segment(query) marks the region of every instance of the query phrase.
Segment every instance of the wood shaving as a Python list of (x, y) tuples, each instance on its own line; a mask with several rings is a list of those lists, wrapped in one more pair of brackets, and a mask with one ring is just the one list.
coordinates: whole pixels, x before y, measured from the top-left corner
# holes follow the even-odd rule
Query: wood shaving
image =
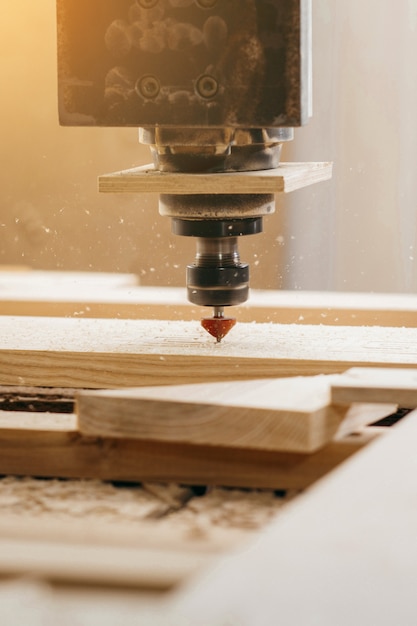
[(202, 496), (194, 496), (191, 489), (177, 485), (154, 484), (117, 486), (96, 480), (45, 480), (30, 478), (6, 477), (0, 480), (0, 514), (15, 514), (51, 519), (81, 519), (92, 524), (101, 522), (143, 524), (152, 524), (184, 530), (188, 536), (204, 536), (217, 529), (228, 530), (259, 530), (274, 517), (288, 498), (277, 497), (273, 491), (248, 491), (236, 489), (214, 488)]
[(171, 504), (167, 504), (164, 500), (139, 486), (131, 486), (122, 488), (96, 480), (42, 480), (30, 478), (19, 478), (7, 477), (0, 480), (0, 512), (7, 513), (33, 515), (38, 517), (49, 516), (54, 516), (61, 519), (80, 518), (92, 521), (96, 519), (109, 522), (115, 522), (119, 520), (137, 522), (153, 517), (161, 517), (171, 508)]

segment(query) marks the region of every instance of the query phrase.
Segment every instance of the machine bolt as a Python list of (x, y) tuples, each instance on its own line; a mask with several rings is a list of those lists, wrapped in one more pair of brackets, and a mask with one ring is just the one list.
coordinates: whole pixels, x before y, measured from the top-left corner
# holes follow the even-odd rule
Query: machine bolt
[(143, 98), (148, 99), (152, 99), (156, 98), (159, 93), (160, 89), (160, 84), (158, 80), (155, 76), (151, 75), (145, 75), (139, 79), (136, 83), (136, 90)]
[(203, 98), (208, 99), (213, 98), (217, 94), (218, 90), (218, 83), (216, 79), (210, 75), (204, 74), (197, 79), (196, 88), (198, 94)]

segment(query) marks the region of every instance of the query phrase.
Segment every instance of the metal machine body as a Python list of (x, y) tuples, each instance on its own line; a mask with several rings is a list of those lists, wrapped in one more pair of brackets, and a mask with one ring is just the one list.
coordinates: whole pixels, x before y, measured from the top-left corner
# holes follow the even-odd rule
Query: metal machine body
[[(307, 123), (310, 109), (310, 54), (311, 0), (57, 0), (60, 124), (67, 125), (109, 126), (139, 126), (140, 141), (150, 146), (155, 167), (161, 171), (203, 173), (260, 170), (278, 167), (282, 144), (293, 137), (293, 127)], [(274, 197), (267, 194), (225, 194), (202, 195), (163, 195), (160, 199), (160, 213), (171, 217), (174, 234), (197, 237), (197, 256), (187, 269), (188, 298), (192, 303), (214, 307), (215, 318), (223, 318), (223, 307), (243, 303), (249, 294), (249, 266), (239, 260), (238, 237), (262, 232), (262, 216), (274, 212)]]

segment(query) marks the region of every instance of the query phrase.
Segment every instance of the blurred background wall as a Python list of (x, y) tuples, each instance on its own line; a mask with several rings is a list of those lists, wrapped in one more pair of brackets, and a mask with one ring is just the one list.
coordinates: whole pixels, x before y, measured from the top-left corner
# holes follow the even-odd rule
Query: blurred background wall
[[(151, 160), (148, 148), (139, 145), (137, 129), (62, 128), (58, 124), (57, 101), (55, 0), (43, 0), (35, 4), (29, 0), (0, 1), (3, 9), (0, 24), (0, 66), (2, 74), (0, 109), (0, 264), (26, 265), (38, 269), (89, 270), (137, 273), (142, 284), (184, 285), (186, 264), (194, 260), (196, 243), (187, 238), (174, 237), (170, 233), (170, 220), (159, 216), (156, 195), (97, 194), (97, 175), (147, 163)], [(268, 219), (265, 234), (244, 238), (241, 259), (251, 263), (253, 284), (259, 287), (277, 286), (280, 264), (281, 218), (277, 214)]]
[(313, 0), (314, 20), (314, 116), (308, 127), (298, 130), (291, 151), (291, 160), (334, 160), (334, 174), (332, 183), (297, 192), (287, 199), (285, 217), (285, 260), (284, 285), (288, 288), (331, 289), (352, 291), (413, 292), (417, 287), (417, 115), (417, 0), (364, 0)]
[[(334, 160), (334, 180), (279, 199), (277, 213), (266, 220), (265, 233), (242, 241), (242, 259), (252, 264), (252, 287), (266, 288), (366, 290), (371, 291), (412, 291), (416, 290), (417, 164), (417, 69), (417, 0), (348, 0), (313, 0), (314, 24), (314, 117), (308, 127), (296, 131), (296, 141), (285, 149), (284, 160)], [(136, 272), (144, 284), (183, 285), (185, 265), (194, 259), (194, 242), (170, 236), (170, 221), (158, 216), (156, 196), (98, 195), (96, 181), (99, 174), (150, 162), (148, 150), (138, 144), (135, 129), (59, 128), (57, 115), (55, 1), (3, 0), (0, 27), (0, 64), (2, 79), (0, 110), (0, 264), (23, 264), (34, 268)]]

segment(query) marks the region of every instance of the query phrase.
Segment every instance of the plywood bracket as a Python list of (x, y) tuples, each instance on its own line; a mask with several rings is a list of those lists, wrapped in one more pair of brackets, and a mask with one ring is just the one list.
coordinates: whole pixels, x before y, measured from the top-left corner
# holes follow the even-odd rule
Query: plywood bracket
[(155, 193), (178, 194), (262, 194), (287, 193), (313, 184), (331, 179), (332, 173), (332, 162), (306, 162), (304, 163), (282, 163), (278, 168), (267, 170), (244, 172), (230, 172), (205, 174), (161, 172), (156, 170), (152, 164), (103, 175), (98, 178), (98, 187), (100, 192), (109, 193)]

